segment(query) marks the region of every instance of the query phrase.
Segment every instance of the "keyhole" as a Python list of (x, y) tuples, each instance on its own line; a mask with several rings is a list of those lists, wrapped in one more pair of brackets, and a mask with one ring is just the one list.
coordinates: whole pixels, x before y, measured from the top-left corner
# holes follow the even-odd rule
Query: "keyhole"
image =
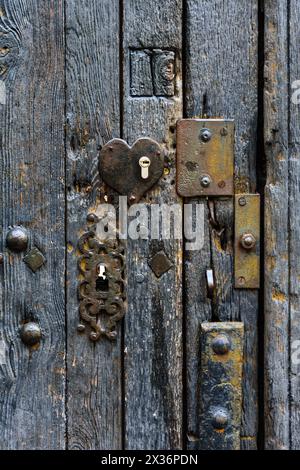
[(108, 282), (106, 270), (106, 266), (103, 264), (99, 264), (97, 268), (98, 274), (98, 276), (96, 280), (96, 291), (107, 292), (109, 288), (109, 284)]

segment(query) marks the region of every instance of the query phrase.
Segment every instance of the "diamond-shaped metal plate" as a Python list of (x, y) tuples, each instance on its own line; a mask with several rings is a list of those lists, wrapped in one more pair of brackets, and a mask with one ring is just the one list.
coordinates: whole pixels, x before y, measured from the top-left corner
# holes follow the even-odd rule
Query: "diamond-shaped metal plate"
[(44, 256), (38, 249), (39, 248), (34, 247), (25, 255), (24, 260), (24, 261), (29, 267), (33, 272), (35, 272), (40, 268), (42, 267), (46, 260)]
[(158, 252), (149, 260), (149, 265), (156, 276), (157, 277), (159, 278), (170, 269), (173, 265), (165, 253), (162, 250)]

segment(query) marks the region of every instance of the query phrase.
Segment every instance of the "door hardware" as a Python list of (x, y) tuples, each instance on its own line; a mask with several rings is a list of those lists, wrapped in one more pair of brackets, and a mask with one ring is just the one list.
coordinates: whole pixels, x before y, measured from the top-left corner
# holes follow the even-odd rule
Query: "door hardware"
[(148, 157), (144, 156), (139, 159), (139, 164), (141, 168), (141, 176), (143, 179), (147, 179), (149, 176), (149, 170), (148, 170), (151, 163), (150, 159)]
[(113, 139), (103, 146), (100, 153), (99, 171), (103, 181), (122, 195), (127, 195), (129, 199), (129, 203), (137, 203), (141, 198), (159, 179), (162, 176), (164, 168), (164, 154), (159, 144), (150, 138), (140, 138), (130, 147), (123, 139)]
[(234, 191), (233, 188), (233, 169), (234, 164), (233, 160), (234, 150), (234, 121), (230, 120), (216, 119), (182, 119), (177, 122), (177, 190), (179, 194), (184, 197), (205, 196), (232, 196)]
[(235, 197), (235, 227), (234, 258), (235, 288), (259, 288), (260, 266), (260, 198), (259, 194), (237, 194)]
[[(115, 339), (117, 334), (116, 327), (118, 322), (123, 318), (125, 311), (125, 282), (124, 280), (125, 272), (124, 249), (117, 240), (108, 240), (103, 243), (96, 237), (96, 230), (97, 216), (92, 218), (95, 223), (79, 238), (78, 247), (80, 254), (78, 265), (81, 277), (78, 289), (80, 320), (77, 329), (81, 334), (86, 330), (86, 326), (89, 325), (89, 339), (96, 342), (102, 336), (111, 340)], [(91, 223), (91, 213), (87, 218)]]
[(244, 330), (243, 323), (237, 322), (209, 322), (201, 324), (201, 369), (200, 394), (201, 398), (200, 449), (218, 450), (240, 449), (240, 433), (242, 402), (242, 375), (243, 353), (243, 340)]
[(35, 272), (45, 264), (46, 260), (44, 256), (37, 247), (33, 247), (24, 257), (23, 260), (32, 271)]
[(38, 324), (34, 322), (27, 322), (22, 325), (20, 332), (20, 336), (24, 344), (28, 346), (32, 346), (36, 345), (40, 342), (42, 334), (41, 335), (41, 330)]
[(207, 269), (206, 272), (207, 291), (207, 297), (211, 299), (213, 298), (214, 290), (215, 292), (215, 287), (214, 274), (212, 269)]
[(13, 252), (17, 252), (15, 253), (21, 252), (26, 250), (28, 245), (28, 235), (27, 230), (20, 226), (16, 226), (12, 228), (11, 228), (7, 234), (6, 239), (6, 246)]
[[(177, 122), (177, 192), (184, 197), (190, 197), (203, 196), (207, 197), (228, 196), (234, 196), (234, 121), (219, 119), (182, 119)], [(259, 288), (259, 269), (260, 261), (259, 256), (260, 218), (259, 209), (260, 203), (258, 194), (240, 194), (235, 196), (235, 234), (234, 245), (235, 249), (234, 262), (235, 271), (234, 282), (236, 288)], [(214, 212), (214, 201), (209, 198), (208, 203), (211, 224), (214, 229), (218, 228)], [(211, 289), (208, 287), (208, 296), (211, 296)]]

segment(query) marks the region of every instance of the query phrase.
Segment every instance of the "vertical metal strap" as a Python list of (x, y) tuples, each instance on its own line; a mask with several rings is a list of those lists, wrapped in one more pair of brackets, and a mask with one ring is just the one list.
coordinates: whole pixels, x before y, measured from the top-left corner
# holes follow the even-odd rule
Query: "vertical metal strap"
[(214, 322), (210, 323), (202, 323), (201, 328), (201, 411), (200, 442), (201, 449), (221, 450), (240, 449), (240, 433), (242, 398), (242, 388), (243, 344), (244, 330), (243, 323), (237, 322)]

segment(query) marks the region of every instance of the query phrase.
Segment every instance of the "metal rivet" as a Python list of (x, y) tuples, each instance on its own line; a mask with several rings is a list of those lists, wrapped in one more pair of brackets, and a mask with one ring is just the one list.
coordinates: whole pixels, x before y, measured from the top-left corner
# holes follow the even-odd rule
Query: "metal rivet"
[(228, 415), (227, 411), (223, 408), (217, 408), (212, 414), (212, 423), (214, 428), (217, 429), (222, 429), (227, 425), (228, 421)]
[(223, 188), (227, 185), (226, 184), (224, 180), (222, 180), (218, 182), (218, 187)]
[(220, 132), (220, 133), (222, 136), (226, 136), (228, 133), (228, 131), (226, 127), (223, 127)]
[(240, 239), (240, 243), (243, 248), (247, 250), (250, 250), (254, 248), (256, 244), (256, 240), (253, 234), (251, 233), (243, 233)]
[(90, 222), (98, 222), (99, 220), (97, 216), (95, 214), (91, 213), (87, 215), (87, 221)]
[(211, 183), (211, 178), (207, 175), (203, 175), (200, 180), (201, 186), (205, 188), (209, 187), (209, 186)]
[(11, 229), (8, 233), (6, 239), (6, 244), (9, 249), (14, 252), (21, 252), (26, 250), (28, 243), (28, 236), (27, 231), (23, 228), (18, 226)]
[(31, 346), (35, 345), (40, 342), (41, 336), (41, 330), (38, 324), (33, 322), (28, 322), (23, 325), (21, 329), (20, 334), (22, 340), (26, 345)]
[(95, 332), (91, 332), (89, 336), (90, 338), (90, 340), (95, 341), (98, 339), (98, 334)]
[(238, 201), (240, 206), (245, 206), (247, 202), (246, 203), (246, 198), (244, 197), (240, 197)]
[(133, 194), (132, 193), (129, 197), (130, 204), (131, 203), (132, 203), (136, 200), (136, 196)]
[(211, 140), (212, 134), (210, 130), (206, 128), (202, 129), (201, 129), (200, 133), (200, 137), (203, 142), (207, 142)]
[(228, 353), (230, 349), (231, 343), (228, 337), (224, 334), (221, 334), (214, 338), (214, 339), (212, 342), (212, 348), (215, 353), (221, 355)]
[(145, 278), (143, 274), (137, 274), (136, 278), (136, 282), (138, 283), (142, 283), (143, 282)]
[(84, 332), (85, 330), (85, 325), (83, 324), (78, 324), (77, 327), (77, 331), (80, 332)]
[(242, 276), (238, 278), (238, 283), (241, 285), (245, 284), (245, 278)]

